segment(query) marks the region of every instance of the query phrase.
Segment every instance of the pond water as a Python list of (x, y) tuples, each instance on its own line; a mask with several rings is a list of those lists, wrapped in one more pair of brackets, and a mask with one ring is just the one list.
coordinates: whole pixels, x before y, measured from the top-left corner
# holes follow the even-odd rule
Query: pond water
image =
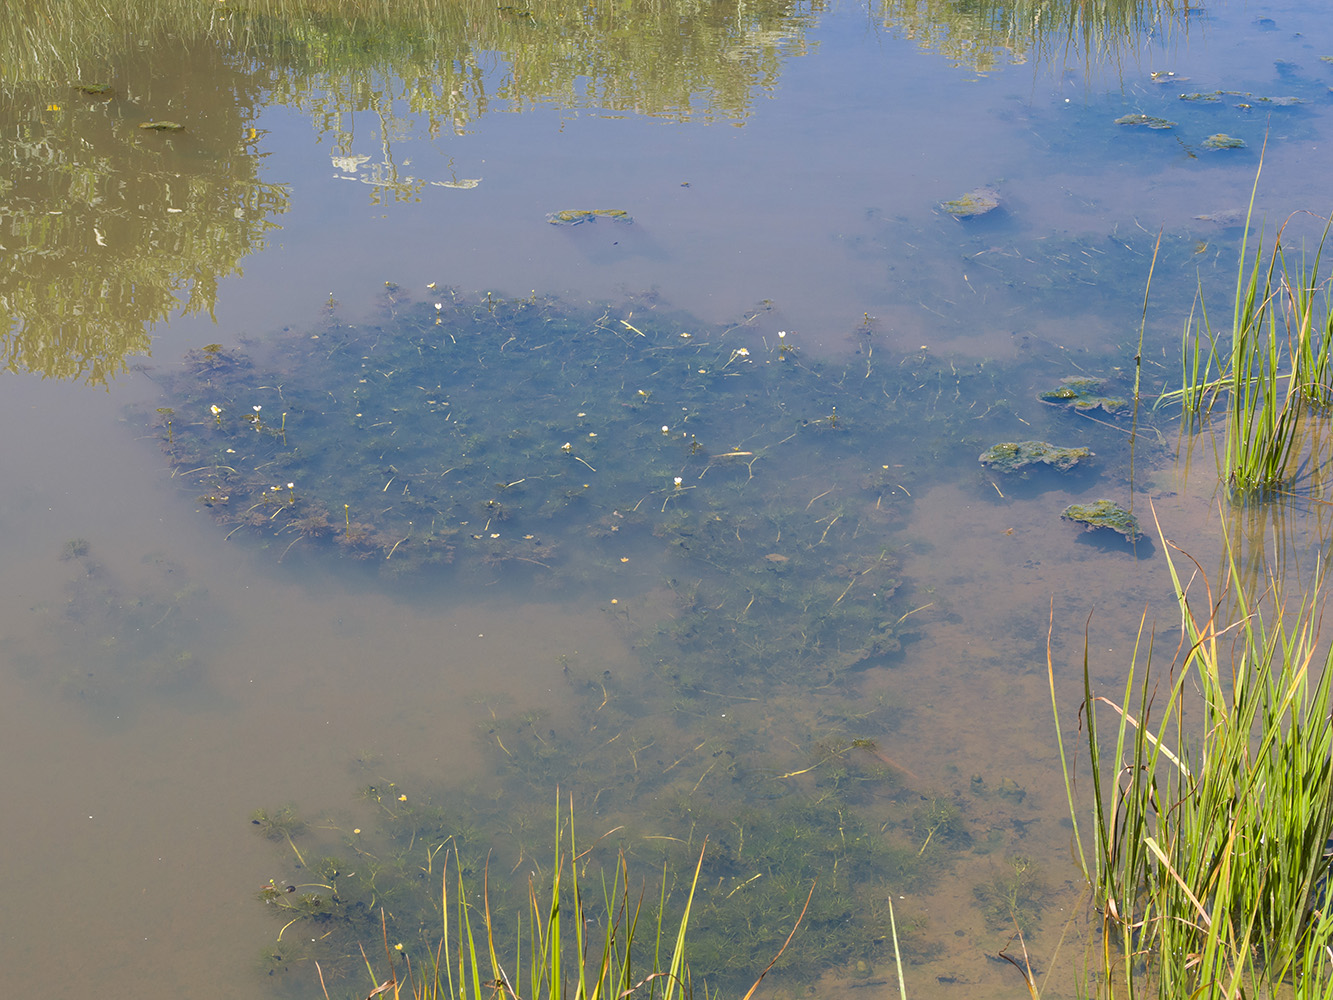
[[(731, 989), (769, 962), (818, 878), (809, 923), (771, 982), (774, 994), (895, 995), (883, 903), (894, 897), (912, 996), (1019, 996), (1026, 986), (1000, 955), (1018, 927), (1051, 995), (1073, 995), (1087, 936), (1047, 685), (1047, 627), (1066, 728), (1074, 727), (1086, 622), (1093, 680), (1117, 688), (1144, 613), (1169, 633), (1178, 616), (1153, 518), (1209, 571), (1220, 563), (1222, 516), (1255, 553), (1272, 546), (1291, 573), (1324, 536), (1321, 509), (1231, 509), (1207, 446), (1148, 403), (1178, 378), (1180, 331), (1198, 287), (1222, 314), (1264, 141), (1256, 219), (1327, 211), (1333, 27), (1317, 3), (1100, 4), (1095, 22), (1038, 31), (1023, 0), (969, 9), (885, 2), (657, 6), (621, 13), (448, 4), (389, 25), (219, 14), (210, 28), (159, 8), (88, 38), (63, 37), (70, 9), (38, 26), (6, 12), (0, 302), (8, 317), (0, 414), (8, 428), (0, 484), (0, 652), (6, 900), (0, 933), (8, 990), (59, 995), (313, 994), (319, 958), (341, 997), (369, 992), (349, 955), (368, 923), (322, 942), (324, 923), (285, 924), (257, 896), (268, 883), (308, 882), (305, 853), (337, 853), (362, 916), (386, 898), (414, 942), (420, 843), (448, 830), (520, 872), (547, 863), (556, 790), (572, 796), (584, 838), (611, 829), (646, 873), (711, 839), (695, 962)], [(992, 444), (1033, 440), (1093, 451), (1073, 469), (1010, 473), (977, 461)], [(1134, 510), (1146, 534), (1134, 543), (1061, 520), (1066, 506), (1106, 497)], [(1037, 398), (1078, 375), (1129, 401), (1140, 351), (1143, 406), (1076, 411)], [(999, 207), (964, 219), (941, 205), (977, 191)], [(305, 823), (288, 847), (280, 820), (289, 804)], [(1297, 217), (1288, 238), (1319, 234), (1319, 220)], [(556, 212), (625, 211), (565, 225)], [(373, 892), (363, 872), (397, 853)], [(1115, 121), (1128, 114), (1169, 120), (1171, 129)]]

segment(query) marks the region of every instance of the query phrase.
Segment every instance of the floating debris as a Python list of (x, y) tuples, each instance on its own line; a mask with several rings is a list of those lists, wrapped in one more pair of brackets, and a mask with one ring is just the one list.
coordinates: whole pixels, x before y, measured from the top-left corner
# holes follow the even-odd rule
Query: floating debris
[(592, 209), (590, 210), (564, 210), (548, 214), (546, 218), (550, 224), (573, 226), (588, 222), (596, 222), (600, 217), (623, 223), (632, 223), (633, 219), (627, 211), (619, 209)]
[(941, 202), (939, 208), (958, 219), (978, 217), (996, 210), (1000, 205), (999, 191), (992, 187), (980, 187), (957, 198)]
[(1142, 126), (1152, 129), (1170, 129), (1175, 127), (1178, 123), (1166, 119), (1139, 113), (1127, 114), (1115, 119), (1117, 125)]
[(1089, 504), (1072, 504), (1062, 512), (1062, 518), (1083, 524), (1089, 530), (1108, 529), (1122, 535), (1131, 542), (1137, 540), (1142, 534), (1137, 521), (1133, 514), (1119, 504), (1106, 499), (1101, 499)]
[(163, 132), (178, 132), (183, 131), (185, 127), (179, 123), (168, 121), (151, 121), (138, 124), (138, 129)]
[(1213, 149), (1232, 149), (1245, 148), (1247, 144), (1243, 139), (1231, 136), (1224, 133), (1216, 133), (1205, 140), (1202, 144), (1204, 148)]
[(1109, 396), (1102, 392), (1104, 380), (1088, 376), (1073, 376), (1062, 379), (1060, 387), (1040, 393), (1038, 398), (1044, 402), (1054, 405), (1070, 405), (1077, 411), (1088, 411), (1100, 408), (1109, 413), (1114, 413), (1128, 405), (1128, 401), (1122, 397)]
[(1150, 81), (1155, 84), (1178, 83), (1187, 82), (1190, 78), (1178, 75), (1172, 71), (1155, 71), (1150, 74)]
[(995, 444), (980, 455), (979, 460), (982, 464), (1008, 472), (1015, 472), (1037, 464), (1044, 464), (1061, 471), (1066, 471), (1074, 467), (1083, 459), (1094, 456), (1088, 447), (1059, 447), (1043, 441), (1025, 441), (1013, 443), (1009, 442)]

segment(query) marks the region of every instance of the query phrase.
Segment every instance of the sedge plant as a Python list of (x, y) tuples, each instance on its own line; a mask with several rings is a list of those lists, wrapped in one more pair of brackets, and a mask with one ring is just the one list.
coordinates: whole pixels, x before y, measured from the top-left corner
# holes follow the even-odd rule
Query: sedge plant
[[(1287, 223), (1279, 228), (1266, 254), (1262, 231), (1254, 232), (1254, 204), (1262, 168), (1262, 157), (1251, 194), (1235, 280), (1230, 332), (1213, 330), (1201, 289), (1183, 331), (1181, 388), (1164, 394), (1159, 402), (1179, 401), (1187, 418), (1206, 419), (1220, 402), (1227, 422), (1222, 467), (1226, 482), (1235, 496), (1260, 496), (1290, 487), (1304, 451), (1300, 443), (1304, 416), (1333, 402), (1333, 312), (1319, 275), (1323, 249), (1333, 221), (1330, 215), (1312, 259), (1290, 260), (1283, 238)], [(1324, 456), (1311, 454), (1310, 459), (1321, 464)]]
[[(644, 893), (632, 894), (628, 862), (622, 851), (600, 881), (600, 901), (588, 905), (584, 887), (595, 846), (579, 852), (575, 841), (572, 805), (567, 819), (557, 818), (553, 875), (550, 887), (541, 887), (530, 877), (526, 905), (512, 927), (502, 926), (490, 907), (489, 871), (478, 899), (466, 883), (457, 850), (445, 860), (441, 881), (441, 933), (425, 958), (414, 963), (402, 944), (389, 945), (388, 919), (381, 911), (381, 928), (388, 975), (382, 979), (362, 950), (372, 987), (366, 997), (390, 996), (397, 1000), (662, 1000), (692, 1000), (695, 986), (686, 959), (687, 931), (707, 844), (700, 852), (673, 934), (668, 916), (670, 879), (665, 869), (654, 913), (644, 911)], [(741, 1000), (752, 1000), (763, 981), (797, 933), (815, 891), (814, 885), (786, 940)], [(329, 996), (321, 968), (316, 964), (326, 1000)]]
[[(1182, 619), (1178, 645), (1167, 669), (1154, 663), (1155, 636), (1143, 617), (1120, 703), (1094, 692), (1085, 640), (1083, 717), (1091, 782), (1091, 833), (1084, 838), (1073, 771), (1062, 737), (1060, 747), (1078, 857), (1100, 910), (1103, 932), (1094, 980), (1105, 997), (1216, 998), (1255, 997), (1324, 998), (1333, 994), (1333, 913), (1325, 894), (1333, 832), (1333, 739), (1330, 698), (1333, 654), (1318, 647), (1320, 578), (1311, 592), (1289, 601), (1275, 577), (1262, 595), (1244, 591), (1232, 553), (1220, 593), (1214, 593), (1196, 563), (1189, 580), (1178, 569), (1194, 561), (1161, 537)], [(1058, 730), (1059, 718), (1048, 645), (1048, 671)]]
[(645, 911), (643, 894), (632, 895), (628, 865), (623, 851), (601, 879), (600, 906), (585, 897), (585, 883), (593, 849), (578, 851), (571, 819), (557, 819), (553, 876), (548, 888), (529, 878), (526, 908), (518, 914), (514, 926), (502, 926), (491, 909), (488, 872), (479, 899), (462, 876), (463, 866), (456, 852), (444, 863), (441, 881), (441, 933), (427, 957), (414, 963), (401, 944), (390, 946), (387, 921), (382, 915), (385, 958), (390, 973), (382, 979), (368, 958), (365, 965), (372, 983), (371, 997), (384, 995), (399, 1000), (612, 1000), (631, 997), (647, 1000), (685, 1000), (694, 994), (685, 952), (687, 930), (703, 857), (701, 852), (673, 935), (667, 919), (669, 880), (664, 872), (660, 899), (652, 918)]

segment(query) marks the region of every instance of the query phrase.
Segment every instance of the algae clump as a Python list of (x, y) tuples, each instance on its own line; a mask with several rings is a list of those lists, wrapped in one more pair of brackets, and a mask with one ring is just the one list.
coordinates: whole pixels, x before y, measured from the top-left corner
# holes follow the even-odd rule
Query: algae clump
[(1089, 504), (1072, 504), (1062, 512), (1062, 518), (1084, 524), (1089, 531), (1104, 528), (1119, 533), (1132, 542), (1143, 534), (1134, 515), (1117, 503), (1106, 499), (1101, 499)]
[(1216, 133), (1205, 140), (1202, 144), (1205, 148), (1212, 149), (1232, 149), (1245, 148), (1247, 144), (1243, 139), (1231, 136), (1224, 133)]
[(1166, 119), (1138, 113), (1124, 115), (1114, 120), (1117, 125), (1145, 126), (1151, 129), (1170, 129), (1175, 127), (1177, 123)]
[(962, 195), (955, 199), (943, 201), (940, 206), (945, 212), (959, 219), (978, 217), (989, 213), (1000, 207), (999, 193), (992, 187), (981, 187)]
[(1040, 393), (1038, 399), (1054, 405), (1070, 405), (1077, 411), (1088, 411), (1101, 408), (1110, 414), (1128, 405), (1128, 401), (1121, 397), (1109, 396), (1102, 392), (1103, 380), (1087, 376), (1075, 376), (1063, 378), (1059, 387)]
[(1076, 466), (1081, 460), (1092, 456), (1093, 452), (1088, 447), (1059, 447), (1043, 441), (1026, 441), (1022, 442), (1006, 442), (995, 444), (980, 455), (978, 460), (983, 464), (1008, 472), (1015, 472), (1037, 464), (1044, 464), (1061, 471), (1066, 471)]
[(564, 210), (548, 214), (547, 221), (553, 225), (577, 225), (587, 222), (594, 222), (601, 218), (605, 218), (620, 222), (630, 223), (634, 221), (627, 211), (619, 209), (591, 209), (589, 210)]

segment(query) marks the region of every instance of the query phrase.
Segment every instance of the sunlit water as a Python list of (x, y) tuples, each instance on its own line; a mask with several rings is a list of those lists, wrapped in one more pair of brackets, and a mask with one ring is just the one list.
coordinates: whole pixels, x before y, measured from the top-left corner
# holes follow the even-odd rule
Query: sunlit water
[[(1054, 609), (1054, 672), (1072, 726), (1087, 615), (1094, 677), (1118, 684), (1144, 607), (1169, 630), (1175, 613), (1151, 514), (1211, 572), (1219, 556), (1216, 478), (1211, 453), (1178, 461), (1174, 423), (1146, 417), (1131, 452), (1125, 417), (1094, 425), (1034, 399), (1067, 375), (1091, 373), (1130, 393), (1145, 285), (1158, 231), (1163, 233), (1143, 343), (1145, 396), (1175, 377), (1179, 328), (1200, 279), (1223, 311), (1240, 228), (1197, 217), (1244, 209), (1268, 135), (1258, 211), (1272, 225), (1298, 209), (1325, 211), (1333, 34), (1318, 4), (1216, 4), (1087, 62), (1071, 51), (977, 72), (852, 4), (804, 15), (760, 45), (764, 70), (745, 79), (744, 101), (693, 111), (506, 95), (504, 58), (490, 60), (489, 109), (466, 120), (437, 120), (400, 102), (321, 117), (328, 81), (257, 60), (246, 87), (216, 85), (229, 70), (205, 45), (135, 54), (97, 68), (119, 91), (108, 103), (71, 93), (67, 80), (16, 88), (3, 113), (14, 148), (35, 132), (86, 137), (115, 164), (100, 183), (142, 185), (133, 195), (84, 189), (16, 153), (5, 247), (21, 261), (2, 289), (14, 313), (94, 313), (109, 343), (84, 350), (113, 372), (104, 388), (63, 363), (78, 345), (15, 357), (0, 397), (6, 440), (0, 483), (3, 861), (6, 903), (0, 926), (6, 991), (112, 997), (255, 994), (270, 981), (261, 956), (281, 927), (255, 893), (292, 873), (286, 849), (254, 834), (251, 812), (295, 802), (308, 817), (366, 815), (357, 790), (385, 782), (446, 804), (452, 789), (506, 786), (490, 723), (540, 709), (552, 733), (586, 724), (588, 689), (569, 678), (609, 678), (628, 701), (655, 706), (652, 670), (633, 644), (675, 612), (664, 583), (680, 566), (649, 543), (626, 552), (633, 565), (555, 594), (510, 571), (395, 581), (362, 564), (335, 563), (218, 525), (161, 454), (160, 393), (188, 351), (210, 343), (253, 351), (309, 336), (333, 300), (350, 323), (376, 313), (387, 281), (427, 304), (444, 288), (504, 297), (555, 294), (574, 304), (639, 296), (712, 324), (746, 323), (756, 346), (784, 331), (810, 360), (848, 371), (912, 363), (992, 381), (986, 399), (928, 389), (977, 423), (932, 448), (948, 461), (891, 483), (893, 520), (864, 522), (890, 537), (901, 583), (891, 617), (910, 614), (900, 650), (869, 658), (839, 681), (836, 705), (863, 702), (891, 773), (857, 807), (910, 841), (919, 804), (956, 804), (964, 831), (932, 877), (894, 895), (908, 934), (911, 995), (1016, 996), (1026, 987), (997, 955), (1013, 934), (975, 890), (1034, 858), (1047, 892), (1026, 948), (1058, 993), (1074, 983), (1082, 939), (1062, 934), (1081, 909), (1046, 683), (1046, 630)], [(688, 706), (710, 739), (772, 757), (771, 795), (812, 795), (810, 784), (780, 777), (820, 759), (773, 719), (790, 713), (816, 732), (825, 694), (813, 682), (804, 702), (789, 684), (771, 705), (703, 693)], [(1095, 443), (1093, 472), (1016, 481), (981, 469), (973, 456), (998, 439)], [(1150, 537), (1133, 547), (1082, 533), (1058, 516), (1067, 504), (1104, 495), (1134, 506)], [(209, 274), (221, 277), (214, 301), (190, 316), (168, 306), (141, 367), (115, 374), (117, 358), (137, 345), (114, 337), (160, 317), (153, 295), (205, 293)], [(931, 426), (901, 426), (886, 407), (883, 429), (862, 426), (872, 469), (927, 455)], [(892, 996), (886, 951), (827, 969), (820, 990)], [(861, 489), (811, 451), (806, 468), (779, 467), (792, 496)], [(996, 214), (960, 222), (938, 204), (985, 185), (1000, 192)], [(635, 222), (552, 226), (548, 212), (624, 208)], [(637, 808), (644, 825), (668, 821), (620, 792), (620, 812), (587, 806), (588, 832)], [(1320, 525), (1293, 517), (1281, 531), (1301, 551)], [(272, 102), (273, 75), (298, 80), (304, 101)], [(1172, 119), (1171, 131), (1114, 124), (1130, 112)], [(144, 119), (180, 120), (185, 133), (138, 132)], [(1245, 139), (1242, 151), (1203, 148), (1215, 132)], [(309, 966), (298, 966), (281, 988), (314, 988)], [(210, 220), (173, 231), (160, 218), (185, 213)], [(1216, 102), (1179, 101), (1177, 94), (1239, 91)], [(703, 760), (682, 764), (701, 785), (711, 770)], [(235, 91), (249, 93), (254, 109), (223, 103)]]

